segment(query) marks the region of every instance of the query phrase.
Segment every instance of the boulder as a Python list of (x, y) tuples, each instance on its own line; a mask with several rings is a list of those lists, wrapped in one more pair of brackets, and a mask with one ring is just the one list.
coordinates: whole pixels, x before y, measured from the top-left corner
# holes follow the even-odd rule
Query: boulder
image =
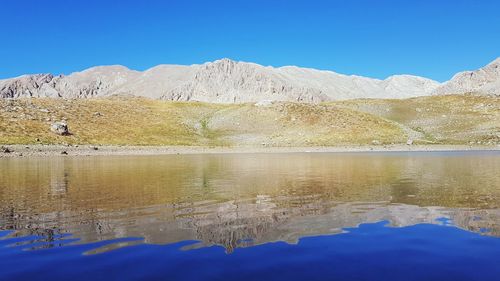
[(56, 122), (51, 125), (51, 131), (59, 135), (65, 136), (66, 135), (70, 135), (69, 131), (68, 126), (65, 122)]
[(3, 146), (1, 146), (0, 149), (1, 152), (6, 153), (10, 153), (13, 151), (7, 147)]

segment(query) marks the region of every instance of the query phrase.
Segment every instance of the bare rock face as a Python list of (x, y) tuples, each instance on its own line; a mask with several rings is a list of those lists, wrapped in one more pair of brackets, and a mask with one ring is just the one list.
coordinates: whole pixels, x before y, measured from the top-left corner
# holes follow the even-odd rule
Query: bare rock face
[(17, 78), (2, 80), (0, 80), (0, 98), (9, 98), (32, 97), (56, 97), (58, 93), (49, 91), (50, 87), (50, 84), (55, 77), (51, 74), (37, 74), (35, 75), (25, 75)]
[(114, 93), (116, 89), (137, 76), (139, 72), (131, 70), (123, 66), (103, 66), (90, 68), (81, 72), (76, 72), (62, 78), (54, 84), (54, 89), (64, 97), (69, 98), (86, 98), (110, 95)]
[(234, 103), (249, 102), (257, 102), (261, 100), (307, 102), (312, 103), (325, 101), (372, 97), (373, 98), (403, 98), (430, 94), (440, 84), (432, 80), (419, 77), (406, 75), (394, 76), (384, 80), (380, 80), (357, 76), (348, 76), (329, 71), (325, 71), (289, 66), (276, 68), (263, 66), (253, 63), (237, 62), (227, 59), (224, 59), (192, 67), (196, 69), (190, 80), (167, 91), (161, 98), (168, 100), (195, 100), (209, 102)]
[(498, 58), (486, 66), (474, 71), (467, 71), (458, 73), (450, 80), (435, 90), (434, 94), (460, 94), (471, 93), (495, 96), (500, 97), (500, 58)]
[(281, 76), (278, 69), (268, 67), (264, 67), (256, 64), (237, 62), (227, 59), (223, 59), (211, 63), (207, 63), (200, 66), (196, 66), (196, 70), (191, 80), (169, 91), (160, 98), (170, 100), (194, 100), (208, 102), (230, 103), (253, 102), (261, 100), (273, 100), (317, 102), (329, 100), (328, 96), (322, 93), (322, 89), (311, 87), (295, 82), (287, 77)]
[(53, 132), (59, 135), (65, 136), (70, 135), (69, 128), (68, 130), (68, 125), (64, 122), (56, 122), (52, 124), (50, 128), (52, 132)]
[(114, 89), (122, 85), (136, 76), (138, 72), (130, 70), (122, 66), (103, 66), (91, 68), (81, 72), (77, 72), (67, 76), (54, 76), (51, 74), (45, 74), (27, 75), (10, 79), (0, 80), (0, 98), (46, 97), (81, 98), (87, 98), (99, 96), (104, 96), (114, 93)]
[(179, 101), (198, 101), (218, 103), (233, 103), (258, 102), (264, 100), (306, 102), (310, 103), (359, 98), (405, 98), (435, 94), (459, 94), (472, 92), (500, 96), (500, 58), (480, 70), (459, 73), (451, 80), (443, 84), (422, 77), (407, 75), (396, 75), (383, 80), (351, 75), (343, 75), (334, 72), (288, 66), (278, 68), (224, 59), (199, 65), (184, 66), (180, 65), (160, 65), (142, 72), (134, 71), (122, 66), (105, 66), (95, 67), (65, 76), (54, 76), (50, 74), (28, 75), (10, 79), (0, 80), (0, 98), (42, 97), (87, 98), (115, 95), (140, 96), (156, 99)]

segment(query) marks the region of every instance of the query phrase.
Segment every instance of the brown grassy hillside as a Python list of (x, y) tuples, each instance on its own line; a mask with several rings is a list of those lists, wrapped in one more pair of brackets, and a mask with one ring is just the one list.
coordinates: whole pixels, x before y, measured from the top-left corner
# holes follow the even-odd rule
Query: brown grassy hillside
[[(238, 104), (234, 105), (171, 102), (136, 98), (79, 99), (68, 100), (58, 99), (36, 99), (0, 100), (0, 144), (30, 144), (34, 143), (55, 144), (67, 143), (72, 144), (151, 145), (252, 146), (322, 146), (347, 144), (404, 143), (409, 137), (419, 142), (450, 143), (500, 143), (500, 103), (498, 99), (472, 96), (440, 96), (400, 100), (356, 100), (323, 104), (276, 103), (266, 106), (257, 106), (253, 104)], [(70, 128), (71, 136), (60, 136), (50, 132), (50, 123), (66, 120)]]
[(336, 105), (372, 114), (398, 123), (405, 132), (421, 142), (426, 143), (471, 144), (500, 144), (500, 99), (493, 97), (470, 95), (446, 95), (444, 96), (437, 96), (413, 98), (400, 100), (368, 99), (345, 101), (335, 103)]

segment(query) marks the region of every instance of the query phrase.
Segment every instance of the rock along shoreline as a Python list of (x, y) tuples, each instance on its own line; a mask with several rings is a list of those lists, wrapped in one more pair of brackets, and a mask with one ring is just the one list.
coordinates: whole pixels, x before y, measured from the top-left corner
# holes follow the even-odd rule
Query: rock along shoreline
[(62, 157), (77, 156), (106, 156), (121, 155), (125, 156), (138, 155), (161, 155), (184, 154), (201, 154), (250, 153), (334, 153), (357, 152), (427, 152), (450, 151), (500, 151), (500, 146), (480, 146), (458, 145), (384, 145), (342, 146), (316, 147), (245, 147), (241, 146), (235, 147), (217, 147), (195, 146), (103, 146), (83, 145), (75, 146), (53, 145), (3, 145), (0, 151), (0, 158), (42, 157), (51, 157), (58, 156)]

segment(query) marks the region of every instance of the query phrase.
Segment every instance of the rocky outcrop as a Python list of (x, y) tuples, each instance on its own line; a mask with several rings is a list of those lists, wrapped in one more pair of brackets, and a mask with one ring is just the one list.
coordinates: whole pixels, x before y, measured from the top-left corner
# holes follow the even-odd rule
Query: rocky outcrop
[(233, 103), (248, 102), (263, 100), (280, 100), (304, 102), (318, 102), (331, 99), (322, 91), (321, 87), (311, 87), (294, 81), (288, 77), (280, 76), (280, 69), (268, 68), (256, 64), (236, 62), (228, 59), (223, 59), (212, 63), (208, 63), (197, 67), (191, 81), (190, 81), (172, 89), (160, 97), (163, 99), (170, 100), (195, 100), (209, 102)]
[(488, 95), (500, 97), (500, 58), (498, 58), (486, 66), (477, 70), (461, 72), (457, 74), (449, 81), (445, 83), (434, 91), (434, 94), (463, 94), (468, 93)]
[(122, 66), (104, 66), (91, 68), (81, 72), (73, 73), (67, 76), (60, 75), (55, 77), (51, 74), (45, 74), (27, 75), (10, 79), (0, 80), (0, 98), (49, 97), (78, 98), (87, 98), (112, 94), (114, 89), (135, 78), (138, 72), (130, 70)]
[(7, 147), (3, 146), (0, 147), (0, 152), (5, 153), (10, 153), (13, 151)]
[(55, 97), (59, 96), (56, 91), (52, 91), (54, 83), (55, 77), (51, 74), (36, 74), (34, 75), (25, 75), (17, 78), (2, 80), (0, 80), (0, 98), (9, 98), (32, 97)]

